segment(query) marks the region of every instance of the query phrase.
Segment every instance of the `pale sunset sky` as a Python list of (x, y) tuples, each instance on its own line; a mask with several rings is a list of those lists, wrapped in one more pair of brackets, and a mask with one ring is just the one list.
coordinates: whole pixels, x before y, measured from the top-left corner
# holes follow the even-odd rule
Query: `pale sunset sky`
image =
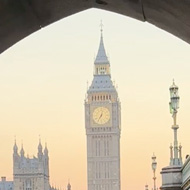
[(69, 179), (73, 190), (87, 190), (86, 153), (86, 139), (84, 121), (84, 101), (88, 80), (90, 85), (93, 77), (93, 63), (98, 49), (100, 38), (100, 19), (104, 23), (103, 32), (105, 48), (110, 60), (112, 78), (118, 86), (118, 91), (121, 103), (122, 122), (121, 141), (121, 190), (143, 190), (146, 182), (151, 189), (153, 185), (151, 165), (151, 157), (154, 151), (157, 158), (158, 166), (156, 171), (158, 187), (161, 183), (160, 169), (169, 164), (169, 146), (173, 141), (172, 118), (169, 112), (169, 88), (172, 83), (173, 78), (179, 87), (180, 105), (177, 122), (179, 125), (178, 138), (182, 145), (183, 158), (190, 153), (189, 129), (190, 123), (189, 117), (190, 113), (190, 59), (189, 55), (190, 49), (189, 44), (162, 30), (152, 25), (110, 12), (95, 9), (91, 9), (65, 18), (27, 37), (10, 48), (0, 55), (0, 145), (0, 176), (7, 176), (8, 180), (13, 180), (12, 159), (14, 135), (20, 150), (22, 140), (25, 151), (30, 157), (36, 155), (40, 134), (43, 147), (47, 141), (50, 160), (50, 182), (58, 187), (65, 188)]

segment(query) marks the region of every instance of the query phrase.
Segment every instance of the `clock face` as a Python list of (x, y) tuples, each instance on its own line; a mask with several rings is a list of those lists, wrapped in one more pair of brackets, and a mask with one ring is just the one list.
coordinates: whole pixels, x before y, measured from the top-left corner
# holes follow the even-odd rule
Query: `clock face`
[(95, 123), (102, 125), (106, 123), (110, 120), (110, 113), (108, 108), (104, 107), (100, 107), (96, 108), (93, 112), (93, 119)]

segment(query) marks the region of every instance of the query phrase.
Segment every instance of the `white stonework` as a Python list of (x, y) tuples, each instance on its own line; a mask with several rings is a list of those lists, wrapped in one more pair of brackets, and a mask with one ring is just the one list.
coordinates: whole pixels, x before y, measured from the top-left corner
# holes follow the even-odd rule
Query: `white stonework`
[(8, 181), (7, 182), (6, 177), (1, 177), (0, 186), (0, 190), (13, 190), (13, 181)]
[(85, 100), (85, 124), (87, 139), (87, 166), (88, 186), (88, 190), (120, 190), (120, 133), (121, 129), (120, 126), (121, 116), (120, 103), (116, 89), (113, 84), (111, 79), (110, 68), (110, 64), (105, 51), (104, 46), (102, 32), (101, 30), (101, 35), (100, 44), (97, 56), (94, 63), (94, 77), (92, 83), (87, 92), (87, 96)]
[(182, 167), (182, 189), (185, 190), (190, 190), (190, 156), (188, 155), (187, 154), (185, 162)]
[(167, 166), (169, 167), (162, 168), (161, 174), (162, 176), (162, 187), (161, 185), (160, 189), (165, 190), (181, 190), (182, 179), (181, 166)]
[(13, 170), (14, 186), (14, 190), (48, 190), (50, 189), (49, 180), (49, 161), (48, 150), (46, 146), (43, 153), (42, 148), (41, 142), (39, 142), (38, 149), (38, 156), (33, 158), (25, 157), (25, 155), (23, 147), (21, 148), (20, 155), (18, 153), (18, 148), (15, 141), (15, 144), (13, 150)]

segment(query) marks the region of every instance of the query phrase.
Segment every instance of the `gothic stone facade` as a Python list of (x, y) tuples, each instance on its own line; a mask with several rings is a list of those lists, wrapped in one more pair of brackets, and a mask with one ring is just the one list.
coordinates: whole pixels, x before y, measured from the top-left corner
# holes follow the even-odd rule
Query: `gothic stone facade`
[(13, 156), (13, 164), (14, 190), (48, 190), (50, 189), (49, 180), (49, 163), (48, 150), (46, 146), (43, 153), (42, 148), (41, 142), (39, 142), (38, 149), (38, 153), (37, 157), (29, 158), (30, 157), (25, 157), (25, 155), (23, 147), (21, 148), (20, 155), (18, 153), (18, 148), (16, 144), (17, 143), (15, 143), (13, 151), (14, 151)]

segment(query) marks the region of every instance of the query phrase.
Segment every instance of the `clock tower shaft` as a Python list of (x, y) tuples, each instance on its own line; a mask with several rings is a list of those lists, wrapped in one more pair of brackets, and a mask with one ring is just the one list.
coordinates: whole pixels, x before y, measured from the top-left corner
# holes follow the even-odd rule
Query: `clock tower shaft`
[(110, 63), (106, 54), (103, 41), (102, 28), (101, 31), (101, 36), (99, 48), (94, 64), (94, 75), (92, 83), (89, 88), (87, 92), (87, 96), (85, 100), (85, 124), (87, 140), (87, 170), (88, 190), (120, 190), (120, 137), (121, 127), (120, 129), (121, 114), (120, 103), (116, 89), (111, 79), (110, 68)]

